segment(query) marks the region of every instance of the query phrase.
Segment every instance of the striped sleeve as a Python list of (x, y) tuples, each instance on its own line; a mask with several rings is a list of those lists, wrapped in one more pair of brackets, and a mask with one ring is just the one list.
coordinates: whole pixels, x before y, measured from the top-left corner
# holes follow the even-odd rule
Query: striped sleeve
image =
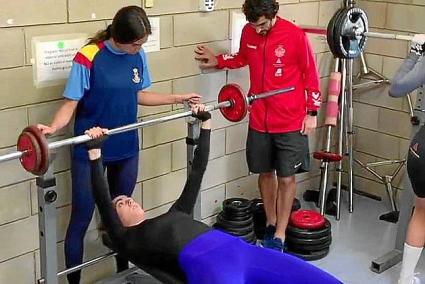
[(74, 58), (73, 63), (63, 95), (67, 99), (79, 101), (84, 95), (84, 93), (90, 89), (90, 70), (92, 66), (94, 57), (99, 51), (103, 47), (103, 43), (97, 45), (93, 44), (87, 45), (82, 48), (76, 55)]

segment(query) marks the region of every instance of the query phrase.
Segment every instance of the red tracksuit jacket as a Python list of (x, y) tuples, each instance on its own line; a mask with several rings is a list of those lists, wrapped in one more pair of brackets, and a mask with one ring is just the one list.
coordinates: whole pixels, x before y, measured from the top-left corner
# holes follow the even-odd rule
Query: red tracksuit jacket
[(259, 35), (250, 24), (244, 26), (242, 33), (239, 52), (234, 55), (223, 54), (217, 56), (218, 62), (217, 68), (225, 68), (234, 69), (249, 65), (250, 79), (250, 93), (255, 94), (277, 89), (294, 86), (295, 90), (291, 92), (253, 101), (250, 111), (249, 127), (260, 132), (283, 133), (300, 130), (307, 110), (318, 110), (321, 103), (321, 98), (318, 73), (313, 52), (309, 42), (303, 30), (295, 25), (277, 16), (275, 24), (265, 36)]

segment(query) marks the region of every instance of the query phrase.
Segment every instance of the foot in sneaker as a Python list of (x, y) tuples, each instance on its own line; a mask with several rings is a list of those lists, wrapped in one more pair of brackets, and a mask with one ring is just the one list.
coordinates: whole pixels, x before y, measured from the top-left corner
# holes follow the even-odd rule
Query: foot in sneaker
[(269, 248), (277, 251), (282, 252), (285, 250), (284, 243), (281, 238), (274, 238), (268, 242), (268, 244), (267, 248)]
[(261, 241), (261, 246), (266, 247), (268, 247), (271, 240), (273, 240), (276, 229), (276, 227), (272, 225), (268, 225), (265, 229), (265, 233), (263, 239), (262, 243)]

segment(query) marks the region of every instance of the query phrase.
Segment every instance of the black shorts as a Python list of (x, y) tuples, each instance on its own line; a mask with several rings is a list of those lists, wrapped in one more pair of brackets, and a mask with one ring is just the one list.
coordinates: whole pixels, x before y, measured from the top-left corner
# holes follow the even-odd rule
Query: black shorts
[(305, 172), (309, 170), (309, 156), (308, 137), (297, 131), (285, 133), (263, 133), (249, 128), (246, 149), (247, 161), (250, 172), (255, 173), (266, 173), (276, 170), (277, 176), (282, 177), (288, 177), (300, 172)]
[(413, 190), (418, 198), (425, 198), (425, 128), (423, 125), (417, 134), (416, 134), (411, 143), (409, 150), (407, 161), (407, 169), (408, 175), (412, 185)]

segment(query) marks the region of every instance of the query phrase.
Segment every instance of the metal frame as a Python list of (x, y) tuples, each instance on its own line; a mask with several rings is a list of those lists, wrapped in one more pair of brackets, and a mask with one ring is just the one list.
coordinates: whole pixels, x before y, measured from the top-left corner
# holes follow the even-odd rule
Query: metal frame
[[(405, 190), (403, 190), (400, 200), (401, 204), (402, 204), (399, 217), (397, 233), (394, 249), (390, 251), (382, 256), (375, 259), (371, 262), (371, 270), (377, 273), (381, 273), (395, 265), (401, 261), (403, 256), (403, 249), (408, 226), (412, 212), (414, 201), (414, 194), (407, 173), (403, 176), (403, 182)], [(425, 90), (423, 87), (419, 90), (414, 110), (414, 114), (419, 118), (421, 124), (412, 126), (411, 139), (413, 138), (425, 121)]]
[[(57, 256), (57, 231), (56, 229), (57, 211), (55, 203), (57, 195), (56, 184), (56, 179), (53, 172), (53, 167), (49, 166), (48, 171), (43, 175), (36, 178), (38, 200), (39, 212), (38, 216), (39, 222), (40, 262), (41, 274), (41, 278), (36, 281), (40, 284), (58, 284), (58, 277), (63, 276), (82, 269), (100, 262), (116, 255), (118, 253), (111, 252), (87, 261), (79, 265), (64, 270), (59, 272), (57, 270), (58, 263)], [(194, 155), (195, 143), (190, 143), (187, 141), (196, 141), (199, 136), (200, 123), (198, 119), (188, 118), (187, 123), (188, 135), (186, 140), (187, 148), (187, 174), (190, 174)], [(201, 202), (199, 193), (194, 210), (194, 219), (201, 221)], [(113, 283), (118, 283), (123, 279), (129, 283), (127, 277), (116, 278)], [(55, 156), (53, 152), (50, 156), (50, 166)], [(129, 272), (134, 274), (135, 269), (130, 267)]]

